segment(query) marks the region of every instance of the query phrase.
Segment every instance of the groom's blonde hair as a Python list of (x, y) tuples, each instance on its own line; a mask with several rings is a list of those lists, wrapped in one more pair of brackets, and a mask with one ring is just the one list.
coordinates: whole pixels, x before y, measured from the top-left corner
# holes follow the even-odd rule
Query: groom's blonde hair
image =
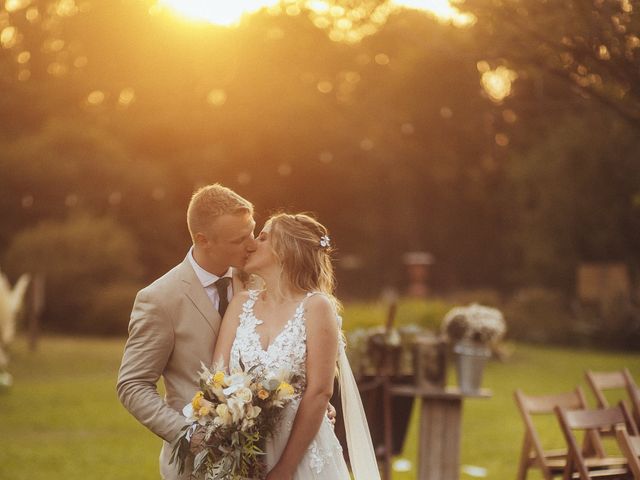
[(232, 190), (217, 183), (199, 188), (192, 196), (187, 211), (187, 221), (188, 227), (191, 237), (194, 242), (196, 233), (205, 231), (208, 227), (216, 218), (226, 214), (231, 214), (235, 215), (248, 213), (253, 215), (253, 205), (247, 200), (242, 197)]
[(335, 279), (331, 256), (332, 250), (328, 243), (323, 245), (324, 239), (328, 238), (328, 232), (325, 226), (308, 214), (295, 214), (279, 213), (272, 216), (265, 223), (270, 226), (270, 237), (273, 251), (283, 269), (283, 273), (287, 281), (295, 288), (308, 292), (321, 292), (327, 295), (333, 302), (338, 309), (340, 304), (334, 296), (335, 284)]

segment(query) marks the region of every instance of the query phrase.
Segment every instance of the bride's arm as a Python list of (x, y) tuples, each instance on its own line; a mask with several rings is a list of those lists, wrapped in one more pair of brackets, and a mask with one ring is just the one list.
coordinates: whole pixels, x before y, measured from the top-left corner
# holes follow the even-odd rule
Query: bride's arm
[(338, 339), (339, 331), (334, 311), (329, 299), (321, 295), (317, 295), (308, 299), (305, 312), (307, 343), (306, 377), (307, 385), (297, 412), (289, 439), (280, 459), (267, 476), (265, 480), (287, 480), (291, 479), (310, 444), (318, 432), (322, 421), (327, 412), (327, 406), (333, 392), (334, 379), (338, 346)]
[(236, 331), (239, 325), (239, 319), (243, 304), (248, 298), (248, 292), (238, 292), (232, 299), (221, 322), (221, 326), (217, 338), (213, 356), (213, 363), (222, 362), (224, 366), (228, 366), (231, 348), (236, 335)]

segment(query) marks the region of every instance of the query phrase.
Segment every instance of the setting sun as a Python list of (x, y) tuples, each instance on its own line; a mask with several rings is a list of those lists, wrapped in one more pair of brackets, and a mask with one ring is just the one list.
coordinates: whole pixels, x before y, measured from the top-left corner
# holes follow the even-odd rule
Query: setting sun
[(475, 19), (473, 15), (461, 12), (450, 4), (449, 0), (394, 0), (393, 3), (401, 7), (411, 9), (420, 10), (431, 13), (443, 21), (450, 21), (459, 26), (465, 26), (474, 23)]
[[(244, 15), (255, 13), (263, 8), (277, 7), (281, 0), (236, 0), (229, 2), (218, 0), (158, 0), (157, 7), (166, 8), (176, 14), (190, 20), (210, 23), (222, 26), (230, 26), (237, 25)], [(463, 26), (472, 23), (474, 19), (471, 15), (462, 13), (452, 6), (448, 0), (392, 0), (386, 9), (387, 14), (397, 8), (403, 8), (419, 10), (431, 13), (443, 21), (449, 21), (459, 26)], [(331, 0), (309, 0), (301, 3), (314, 14), (327, 15), (333, 18), (348, 14), (348, 9), (333, 5)], [(292, 4), (286, 9), (287, 13), (300, 11), (299, 5)], [(358, 8), (356, 13), (360, 15)]]
[(159, 0), (158, 5), (162, 7), (166, 7), (180, 15), (190, 20), (206, 22), (223, 26), (230, 26), (238, 23), (241, 19), (243, 15), (254, 13), (262, 8), (272, 6), (278, 3), (278, 0), (236, 0), (229, 2), (206, 0)]

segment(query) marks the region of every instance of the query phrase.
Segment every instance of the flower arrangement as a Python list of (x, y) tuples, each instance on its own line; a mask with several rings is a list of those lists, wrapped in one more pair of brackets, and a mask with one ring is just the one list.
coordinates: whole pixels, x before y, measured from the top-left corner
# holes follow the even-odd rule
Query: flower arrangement
[(445, 315), (441, 328), (443, 333), (449, 341), (456, 343), (466, 341), (481, 345), (488, 346), (496, 344), (506, 333), (506, 326), (503, 315), (499, 310), (474, 303), (465, 307), (456, 307), (452, 309)]
[(385, 350), (390, 355), (395, 373), (401, 375), (411, 375), (413, 371), (413, 345), (417, 337), (428, 334), (427, 330), (415, 324), (411, 324), (385, 330), (382, 326), (355, 329), (347, 334), (349, 348), (348, 353), (350, 362), (356, 375), (375, 375)]
[(204, 480), (238, 480), (248, 478), (264, 478), (265, 466), (259, 457), (264, 454), (263, 448), (264, 442), (276, 429), (284, 407), (299, 394), (294, 387), (295, 382), (286, 371), (275, 374), (261, 374), (254, 368), (245, 371), (244, 367), (229, 373), (225, 370), (214, 366), (211, 370), (203, 364), (199, 376), (200, 389), (182, 411), (188, 422), (175, 442), (170, 463), (178, 462), (179, 473), (183, 472), (190, 453), (190, 437), (196, 427), (201, 427), (204, 432), (204, 448), (193, 458), (193, 474), (204, 474)]

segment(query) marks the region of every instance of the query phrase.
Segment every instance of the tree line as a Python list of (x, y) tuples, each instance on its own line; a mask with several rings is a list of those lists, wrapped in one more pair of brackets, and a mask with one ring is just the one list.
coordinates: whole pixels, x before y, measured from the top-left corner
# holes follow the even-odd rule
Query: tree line
[[(586, 261), (621, 261), (636, 275), (640, 251), (640, 144), (635, 117), (637, 84), (622, 75), (626, 68), (637, 73), (638, 58), (631, 32), (638, 13), (621, 11), (628, 37), (607, 37), (611, 15), (589, 6), (589, 19), (603, 25), (601, 45), (596, 28), (585, 38), (577, 3), (567, 9), (555, 9), (554, 2), (527, 1), (521, 5), (465, 2), (478, 19), (474, 25), (460, 29), (413, 10), (392, 14), (376, 33), (353, 45), (333, 41), (304, 15), (258, 13), (233, 30), (183, 22), (149, 14), (149, 2), (85, 2), (72, 13), (45, 8), (57, 2), (31, 2), (39, 8), (39, 21), (30, 21), (27, 9), (1, 13), (21, 36), (0, 50), (0, 124), (0, 210), (0, 264), (16, 275), (26, 269), (77, 270), (51, 284), (55, 296), (68, 289), (69, 278), (83, 278), (87, 287), (78, 303), (102, 297), (103, 307), (130, 302), (131, 291), (180, 262), (189, 246), (184, 214), (191, 192), (199, 185), (220, 181), (255, 202), (259, 223), (277, 209), (313, 211), (330, 229), (335, 246), (340, 292), (344, 297), (374, 297), (387, 286), (403, 289), (407, 280), (402, 258), (407, 251), (429, 251), (435, 258), (430, 280), (436, 291), (490, 286), (506, 293), (525, 285), (540, 285), (573, 295), (577, 265)], [(517, 74), (510, 96), (495, 101), (481, 87), (482, 70), (505, 66)], [(564, 48), (597, 49), (592, 61), (566, 55)], [(63, 326), (71, 304), (62, 304), (54, 317)], [(512, 23), (504, 19), (513, 7)], [(599, 2), (609, 9), (615, 2)]]

